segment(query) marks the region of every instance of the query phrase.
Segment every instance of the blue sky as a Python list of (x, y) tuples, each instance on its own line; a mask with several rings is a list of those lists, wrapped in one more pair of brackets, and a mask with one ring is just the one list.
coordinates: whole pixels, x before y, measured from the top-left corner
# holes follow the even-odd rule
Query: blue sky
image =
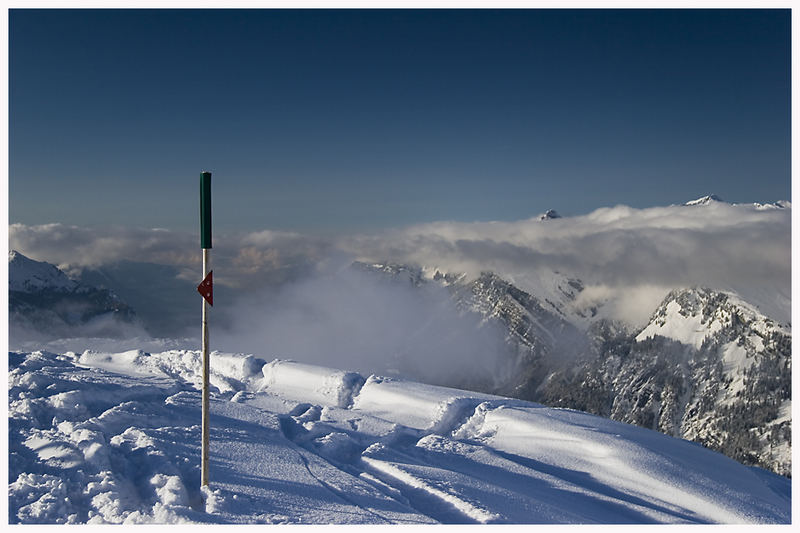
[(554, 208), (565, 215), (580, 214), (619, 203), (639, 207), (678, 203), (712, 192), (733, 203), (790, 199), (790, 12), (786, 10), (599, 11), (571, 10), (438, 11), (150, 10), (11, 10), (9, 17), (9, 222), (35, 224), (54, 222), (91, 226), (118, 225), (198, 231), (198, 173), (213, 171), (214, 230), (251, 231), (265, 228), (325, 233), (361, 231), (432, 221), (517, 220)]

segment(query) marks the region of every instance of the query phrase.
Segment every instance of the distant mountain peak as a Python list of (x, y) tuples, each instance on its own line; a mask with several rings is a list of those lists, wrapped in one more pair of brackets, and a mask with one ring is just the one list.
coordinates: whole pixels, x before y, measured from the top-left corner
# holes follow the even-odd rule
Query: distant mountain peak
[(711, 195), (705, 196), (685, 203), (684, 206), (690, 206), (709, 205), (716, 202), (724, 202), (719, 196), (712, 194)]
[(763, 203), (753, 203), (754, 207), (758, 210), (784, 209), (791, 209), (791, 202), (784, 200), (780, 200), (772, 203), (761, 204)]
[(84, 336), (89, 337), (127, 338), (143, 334), (134, 310), (109, 290), (83, 284), (71, 279), (55, 265), (46, 262), (33, 260), (16, 251), (9, 252), (9, 326), (10, 336), (15, 342)]
[(27, 257), (15, 250), (10, 250), (9, 255), (9, 289), (13, 291), (26, 292), (37, 292), (45, 290), (53, 290), (63, 292), (73, 291), (78, 287), (78, 283), (71, 279), (62, 271), (52, 264), (45, 262), (36, 261)]
[(551, 210), (547, 210), (544, 214), (540, 215), (539, 220), (548, 220), (561, 218), (561, 215), (558, 214), (556, 210), (550, 209)]
[(726, 202), (717, 195), (712, 194), (684, 203), (683, 206), (703, 206), (721, 203), (732, 206), (751, 207), (757, 210), (776, 210), (791, 209), (791, 202), (786, 200), (781, 200), (769, 203), (760, 203), (756, 202), (752, 203), (730, 203)]

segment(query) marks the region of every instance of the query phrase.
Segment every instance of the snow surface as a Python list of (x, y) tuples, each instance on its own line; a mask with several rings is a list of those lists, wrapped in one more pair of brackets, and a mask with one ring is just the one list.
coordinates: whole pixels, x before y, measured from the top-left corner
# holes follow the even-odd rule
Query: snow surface
[(267, 362), (251, 355), (212, 353), (211, 442), (210, 486), (200, 489), (200, 357), (198, 351), (176, 350), (154, 353), (135, 350), (125, 352), (9, 353), (9, 521), (13, 523), (260, 523), (265, 524), (598, 523), (790, 523), (790, 480), (759, 469), (750, 468), (693, 443), (584, 413), (498, 397), (286, 361)]

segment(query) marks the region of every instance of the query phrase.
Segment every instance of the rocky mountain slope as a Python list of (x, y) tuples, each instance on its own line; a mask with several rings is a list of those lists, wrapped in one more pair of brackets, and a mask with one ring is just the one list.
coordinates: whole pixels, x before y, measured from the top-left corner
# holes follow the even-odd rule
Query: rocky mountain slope
[(548, 404), (577, 408), (698, 442), (746, 464), (762, 466), (788, 477), (791, 473), (791, 333), (730, 293), (695, 288), (673, 291), (656, 311), (646, 327), (634, 335), (609, 323), (598, 324), (590, 330), (594, 347), (591, 356), (569, 371), (554, 372), (536, 396)]
[(462, 312), (476, 314), (481, 320), (501, 323), (506, 328), (509, 362), (503, 383), (483, 390), (552, 405), (577, 409), (653, 429), (703, 444), (746, 464), (760, 466), (790, 477), (791, 471), (791, 330), (767, 317), (733, 293), (701, 288), (689, 288), (671, 291), (644, 327), (633, 331), (628, 326), (603, 318), (588, 322), (568, 308), (583, 288), (579, 280), (565, 278), (556, 284), (563, 298), (557, 303), (551, 294), (544, 297), (528, 293), (490, 272), (470, 281), (462, 275), (406, 266), (358, 263), (354, 267), (399, 282), (408, 282), (419, 287), (427, 283), (445, 284)]

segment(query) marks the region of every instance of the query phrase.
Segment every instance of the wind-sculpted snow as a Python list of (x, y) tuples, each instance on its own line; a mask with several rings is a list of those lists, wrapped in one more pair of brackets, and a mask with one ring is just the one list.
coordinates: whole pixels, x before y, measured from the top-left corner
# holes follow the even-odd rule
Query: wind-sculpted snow
[(309, 402), (320, 403), (345, 408), (351, 404), (353, 396), (364, 383), (364, 379), (357, 373), (344, 371), (289, 361), (274, 360), (270, 363), (264, 365), (262, 371), (264, 378), (262, 387), (274, 393), (279, 393), (296, 398), (302, 398)]
[(210, 486), (200, 489), (200, 359), (197, 351), (173, 350), (155, 354), (137, 350), (119, 353), (9, 353), (9, 521), (13, 523), (256, 523), (268, 524), (583, 523), (788, 523), (790, 519), (790, 482), (786, 478), (745, 466), (695, 444), (584, 413), (499, 397), (281, 360), (269, 362), (251, 355), (212, 353), (212, 369)]
[(356, 410), (368, 412), (387, 421), (411, 428), (441, 433), (451, 428), (463, 413), (470, 412), (484, 399), (499, 398), (490, 395), (422, 384), (403, 380), (370, 376), (362, 388), (352, 407)]

